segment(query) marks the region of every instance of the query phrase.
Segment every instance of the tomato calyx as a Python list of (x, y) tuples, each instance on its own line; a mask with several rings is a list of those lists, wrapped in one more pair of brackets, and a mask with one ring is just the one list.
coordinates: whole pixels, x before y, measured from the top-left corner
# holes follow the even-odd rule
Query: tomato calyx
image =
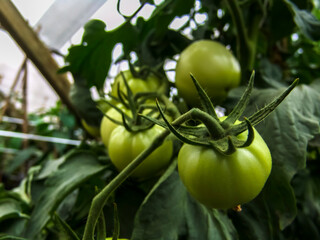
[[(222, 119), (217, 116), (213, 105), (209, 97), (194, 77), (191, 75), (194, 84), (199, 94), (202, 110), (198, 108), (193, 108), (187, 112), (181, 115), (182, 122), (185, 123), (191, 120), (199, 121), (203, 124), (191, 127), (185, 124), (174, 125), (169, 122), (164, 113), (159, 103), (157, 101), (157, 106), (164, 122), (153, 119), (149, 116), (144, 116), (154, 123), (160, 125), (165, 128), (170, 130), (178, 139), (185, 143), (193, 145), (198, 145), (212, 148), (225, 155), (229, 155), (235, 152), (237, 148), (242, 148), (250, 146), (254, 139), (254, 126), (264, 120), (286, 97), (294, 88), (298, 83), (298, 79), (293, 82), (286, 90), (271, 102), (243, 121), (239, 123), (237, 122), (243, 113), (249, 101), (253, 86), (255, 72), (253, 72), (251, 76), (247, 87), (239, 101), (231, 113), (227, 117)], [(247, 139), (241, 141), (237, 136), (244, 131), (248, 131)]]
[[(126, 93), (122, 91), (120, 87), (118, 81), (117, 92), (117, 96), (108, 94), (112, 101), (104, 100), (103, 101), (110, 106), (116, 110), (122, 116), (122, 120), (120, 121), (113, 118), (106, 113), (104, 115), (111, 121), (118, 125), (122, 125), (130, 132), (136, 132), (143, 131), (149, 129), (154, 126), (154, 123), (147, 120), (140, 115), (145, 114), (148, 116), (156, 118), (156, 119), (160, 117), (157, 107), (154, 102), (156, 98), (160, 99), (162, 105), (166, 106), (169, 100), (167, 98), (164, 94), (156, 92), (138, 92), (134, 94), (131, 89), (123, 72), (120, 72), (122, 78), (126, 89)], [(120, 104), (126, 109), (128, 109), (129, 114), (128, 114), (116, 104)], [(168, 112), (177, 110), (171, 108), (167, 108)]]

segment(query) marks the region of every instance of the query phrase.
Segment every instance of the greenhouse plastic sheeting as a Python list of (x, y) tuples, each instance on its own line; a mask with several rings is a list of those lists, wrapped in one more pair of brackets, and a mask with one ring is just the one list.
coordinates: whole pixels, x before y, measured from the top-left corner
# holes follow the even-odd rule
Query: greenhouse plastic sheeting
[(71, 39), (75, 32), (81, 28), (88, 20), (107, 0), (56, 0), (45, 13), (41, 18), (37, 24), (40, 28), (40, 38), (51, 48), (56, 49), (60, 49), (67, 41)]

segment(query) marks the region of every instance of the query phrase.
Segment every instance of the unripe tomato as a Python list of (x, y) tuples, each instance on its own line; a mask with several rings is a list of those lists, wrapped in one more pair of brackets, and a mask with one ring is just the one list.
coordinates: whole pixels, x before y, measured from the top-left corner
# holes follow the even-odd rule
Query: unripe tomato
[[(272, 162), (270, 152), (266, 144), (258, 132), (254, 129), (255, 136), (251, 145), (244, 148), (238, 148), (232, 155), (224, 155), (212, 148), (205, 147), (186, 144), (183, 145), (178, 155), (178, 170), (182, 181), (191, 195), (200, 202), (212, 208), (225, 209), (236, 207), (236, 206), (250, 201), (256, 197), (262, 189), (271, 171)], [(246, 131), (237, 136), (241, 140), (247, 139), (248, 132)]]
[[(110, 136), (114, 129), (118, 126), (117, 124), (113, 122), (105, 116), (104, 116), (101, 122), (100, 131), (101, 139), (105, 146), (108, 148)], [(122, 116), (115, 108), (111, 108), (105, 113), (109, 116), (115, 120), (122, 122)], [(125, 108), (123, 105), (119, 104), (116, 106), (118, 107), (128, 115), (131, 116), (131, 114), (130, 110)]]
[[(149, 92), (158, 91), (160, 87), (161, 83), (160, 79), (155, 76), (155, 75), (151, 74), (145, 79), (137, 78), (133, 77), (133, 76), (130, 70), (127, 70), (123, 72), (123, 74), (132, 92), (135, 94), (139, 92)], [(120, 90), (125, 93), (127, 92), (123, 77), (121, 74), (118, 74), (114, 80), (113, 84), (112, 85), (111, 93), (114, 97), (118, 95), (118, 85), (119, 83)]]
[(191, 73), (205, 90), (214, 103), (221, 103), (226, 97), (229, 90), (236, 87), (240, 84), (241, 72), (240, 66), (238, 61), (226, 47), (218, 42), (209, 40), (200, 40), (190, 44), (187, 48), (182, 51), (176, 66), (175, 83), (179, 94), (189, 105), (194, 106), (199, 104), (199, 97), (195, 87), (191, 79), (190, 74)]
[[(122, 170), (131, 162), (142, 152), (147, 148), (148, 148), (157, 135), (159, 135), (165, 129), (155, 124), (152, 128), (143, 131), (135, 132), (130, 132), (126, 130), (123, 126), (119, 126), (113, 130), (110, 137), (109, 146), (109, 155), (111, 160), (115, 166), (120, 172)], [(143, 180), (157, 175), (161, 173), (170, 163), (173, 152), (173, 144), (171, 140), (165, 140), (162, 145), (152, 152), (136, 169), (130, 176), (139, 180)]]
[(95, 137), (99, 137), (100, 135), (100, 129), (97, 127), (87, 124), (87, 122), (83, 119), (81, 119), (81, 123), (85, 129), (91, 136)]

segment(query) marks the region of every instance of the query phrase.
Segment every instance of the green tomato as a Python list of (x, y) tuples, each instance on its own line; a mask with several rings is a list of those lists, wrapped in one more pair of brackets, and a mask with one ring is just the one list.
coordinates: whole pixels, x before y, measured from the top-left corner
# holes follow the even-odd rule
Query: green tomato
[[(271, 171), (272, 164), (271, 155), (268, 147), (258, 132), (254, 129), (255, 136), (251, 145), (244, 148), (238, 148), (232, 155), (224, 155), (211, 148), (186, 144), (183, 145), (178, 155), (178, 170), (182, 181), (191, 195), (200, 202), (212, 208), (225, 209), (236, 207), (236, 206), (250, 201), (256, 197), (261, 191)], [(239, 140), (245, 140), (249, 132), (246, 131), (237, 136)]]
[[(101, 122), (100, 131), (100, 133), (101, 139), (105, 146), (108, 148), (110, 136), (113, 131), (118, 125), (109, 119), (105, 116), (104, 116)], [(115, 108), (111, 108), (105, 113), (109, 116), (115, 120), (122, 122), (122, 116)], [(124, 107), (123, 105), (119, 104), (116, 106), (118, 107), (125, 113), (130, 116), (131, 116), (131, 114), (130, 110)]]
[(81, 123), (86, 131), (92, 136), (95, 137), (99, 137), (100, 135), (100, 129), (97, 127), (90, 125), (83, 119), (81, 119)]
[[(130, 163), (142, 152), (149, 147), (151, 143), (164, 129), (157, 125), (156, 125), (151, 128), (144, 131), (134, 132), (130, 132), (126, 130), (123, 126), (119, 126), (113, 130), (110, 137), (109, 146), (109, 155), (111, 160), (117, 169), (120, 171), (122, 170)], [(172, 157), (173, 151), (173, 142), (170, 140), (165, 140), (161, 146), (160, 146), (147, 157), (136, 169), (130, 176), (139, 180), (143, 180), (157, 175), (161, 173), (170, 163)]]
[(179, 94), (189, 105), (194, 106), (199, 103), (199, 97), (195, 87), (190, 76), (190, 72), (194, 76), (207, 93), (214, 103), (221, 103), (226, 97), (229, 90), (236, 87), (240, 84), (241, 72), (240, 66), (238, 61), (226, 47), (218, 42), (209, 40), (200, 40), (190, 44), (187, 48), (182, 51), (176, 67), (175, 83)]
[[(130, 70), (127, 70), (123, 72), (123, 73), (128, 84), (133, 94), (135, 94), (139, 92), (151, 92), (159, 90), (161, 83), (160, 79), (155, 76), (151, 74), (145, 79), (137, 78), (133, 77), (133, 76)], [(113, 84), (112, 85), (111, 94), (114, 96), (118, 96), (118, 84), (119, 86), (121, 91), (125, 93), (127, 92), (127, 91), (123, 78), (121, 74), (118, 74), (114, 80)]]

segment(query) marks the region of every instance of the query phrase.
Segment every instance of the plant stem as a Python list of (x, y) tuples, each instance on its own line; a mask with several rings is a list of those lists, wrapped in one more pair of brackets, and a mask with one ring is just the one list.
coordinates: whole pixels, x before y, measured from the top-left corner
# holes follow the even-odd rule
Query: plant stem
[(145, 159), (158, 147), (161, 145), (164, 140), (170, 133), (168, 130), (164, 130), (161, 134), (157, 136), (147, 149), (144, 151), (136, 158), (124, 169), (98, 194), (94, 198), (91, 205), (83, 236), (83, 240), (94, 240), (94, 230), (98, 219), (106, 202), (109, 197), (131, 174), (142, 162)]
[(237, 0), (226, 0), (226, 2), (229, 8), (232, 18), (237, 30), (237, 50), (238, 58), (240, 61), (241, 67), (243, 70), (247, 70), (247, 69), (251, 71), (253, 66), (252, 65), (253, 49), (255, 48), (252, 44), (249, 38), (248, 34), (243, 15), (238, 2)]
[(206, 126), (209, 133), (213, 139), (221, 139), (224, 135), (224, 130), (222, 126), (220, 124), (219, 119), (216, 119), (209, 114), (197, 108), (194, 108), (189, 111), (191, 119), (198, 120), (199, 120)]
[[(99, 193), (94, 197), (89, 211), (88, 217), (84, 231), (83, 240), (94, 240), (94, 234), (97, 221), (108, 198), (132, 173), (152, 152), (160, 146), (165, 139), (170, 133), (170, 130), (165, 130), (155, 138), (146, 150), (141, 153), (124, 169)], [(184, 118), (177, 118), (172, 124), (178, 124), (183, 122)]]

